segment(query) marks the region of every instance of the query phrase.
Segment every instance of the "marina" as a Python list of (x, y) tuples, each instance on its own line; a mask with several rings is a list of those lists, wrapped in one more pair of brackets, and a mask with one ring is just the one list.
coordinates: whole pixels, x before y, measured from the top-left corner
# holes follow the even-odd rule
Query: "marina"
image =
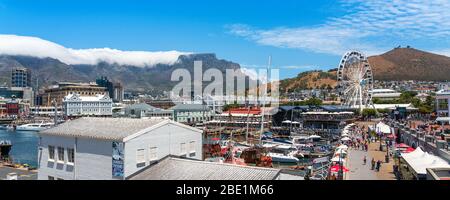
[(11, 145), (11, 151), (9, 152), (10, 158), (10, 162), (13, 164), (29, 165), (30, 167), (35, 168), (37, 167), (38, 138), (37, 132), (27, 131), (14, 131), (0, 130), (0, 141), (8, 141)]

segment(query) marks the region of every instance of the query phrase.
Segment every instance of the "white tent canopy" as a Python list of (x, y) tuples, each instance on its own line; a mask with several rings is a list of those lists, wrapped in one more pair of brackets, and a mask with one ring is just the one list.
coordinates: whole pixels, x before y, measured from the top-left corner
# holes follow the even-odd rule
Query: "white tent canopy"
[(287, 124), (289, 124), (293, 122), (289, 120), (288, 120), (281, 122)]
[(378, 133), (389, 134), (391, 134), (391, 127), (388, 125), (382, 122), (379, 122), (379, 123), (375, 125), (375, 127), (374, 131)]
[(348, 137), (345, 137), (340, 140), (342, 141), (348, 141), (352, 140)]
[(422, 151), (421, 148), (417, 148), (414, 152), (408, 153), (403, 153), (401, 154), (403, 159), (410, 165), (417, 174), (421, 174), (422, 175), (427, 174), (426, 168), (450, 168), (450, 165), (446, 161), (439, 157), (434, 155), (432, 155)]
[(350, 134), (345, 133), (340, 136), (342, 137), (348, 137), (349, 135)]

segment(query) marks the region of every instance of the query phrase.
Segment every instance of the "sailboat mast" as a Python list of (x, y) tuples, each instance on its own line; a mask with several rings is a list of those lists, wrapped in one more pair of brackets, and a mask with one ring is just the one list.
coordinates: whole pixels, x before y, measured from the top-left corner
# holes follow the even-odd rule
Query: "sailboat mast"
[(271, 65), (272, 59), (271, 55), (270, 57), (269, 55), (269, 62), (267, 68), (266, 76), (266, 80), (267, 80), (265, 85), (265, 89), (263, 93), (263, 102), (261, 108), (262, 110), (261, 115), (261, 123), (260, 138), (260, 144), (262, 144), (262, 135), (264, 134), (264, 130), (265, 112), (265, 107), (267, 95), (268, 89), (269, 79), (270, 81), (269, 73)]

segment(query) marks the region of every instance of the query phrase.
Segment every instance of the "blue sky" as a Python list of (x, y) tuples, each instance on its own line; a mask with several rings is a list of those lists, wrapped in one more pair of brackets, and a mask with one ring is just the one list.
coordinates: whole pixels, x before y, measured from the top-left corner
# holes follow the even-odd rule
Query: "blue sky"
[(43, 0), (0, 0), (0, 34), (6, 34), (36, 37), (56, 43), (68, 48), (78, 49), (101, 48), (105, 47), (127, 51), (168, 51), (173, 50), (186, 52), (209, 53), (216, 53), (218, 57), (239, 63), (245, 67), (260, 67), (266, 65), (268, 55), (273, 55), (273, 64), (281, 69), (281, 78), (296, 76), (299, 72), (314, 69), (328, 69), (336, 67), (342, 55), (348, 50), (360, 50), (372, 55), (387, 51), (398, 45), (410, 45), (417, 48), (442, 54), (450, 55), (450, 2), (446, 0), (438, 0), (431, 2), (424, 2), (416, 0), (348, 0), (344, 1), (318, 0), (314, 1), (284, 0), (246, 0), (193, 0), (187, 1), (175, 0), (127, 1)]

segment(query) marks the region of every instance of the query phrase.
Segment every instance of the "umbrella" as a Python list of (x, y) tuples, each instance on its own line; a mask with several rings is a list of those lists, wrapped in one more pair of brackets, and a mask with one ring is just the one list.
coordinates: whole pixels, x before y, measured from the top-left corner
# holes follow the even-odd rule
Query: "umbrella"
[[(341, 170), (341, 166), (340, 165), (336, 165), (330, 168), (331, 172), (339, 172)], [(342, 167), (343, 172), (349, 172), (349, 169), (345, 168), (347, 167)]]

